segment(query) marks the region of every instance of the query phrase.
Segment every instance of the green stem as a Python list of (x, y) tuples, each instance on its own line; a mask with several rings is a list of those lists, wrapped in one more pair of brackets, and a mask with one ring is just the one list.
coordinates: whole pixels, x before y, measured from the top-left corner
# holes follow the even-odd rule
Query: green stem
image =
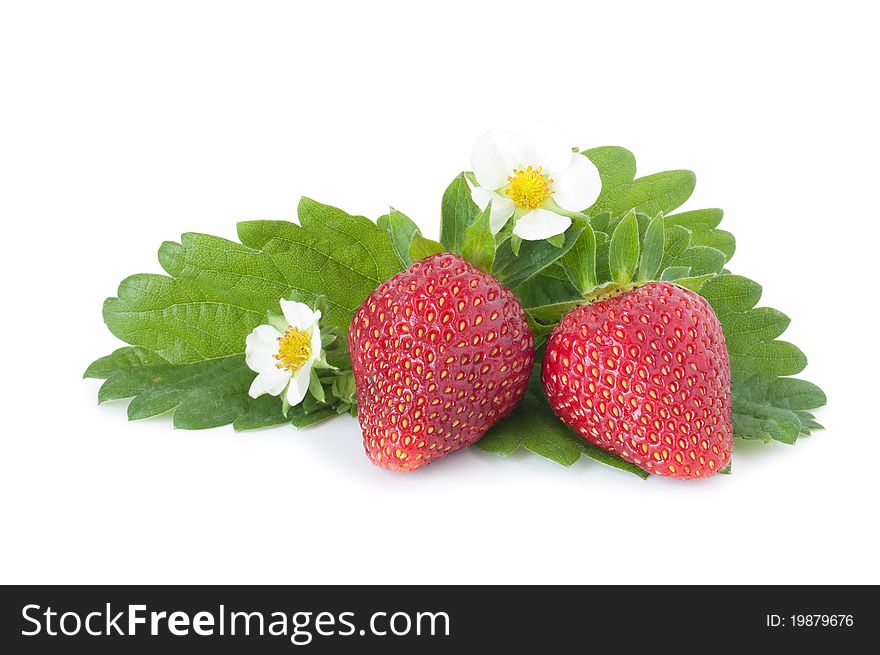
[(590, 216), (581, 212), (574, 212), (566, 210), (561, 207), (550, 197), (548, 200), (543, 203), (542, 207), (557, 214), (568, 217), (574, 220), (581, 220), (590, 221)]

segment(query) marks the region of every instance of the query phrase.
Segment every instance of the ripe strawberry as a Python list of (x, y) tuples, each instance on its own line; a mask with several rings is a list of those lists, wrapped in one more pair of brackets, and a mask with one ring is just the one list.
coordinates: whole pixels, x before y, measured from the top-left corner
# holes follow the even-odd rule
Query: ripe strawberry
[(652, 473), (683, 479), (705, 477), (718, 472), (728, 464), (732, 447), (732, 435), (729, 361), (722, 329), (710, 305), (698, 294), (670, 283), (652, 282), (628, 292), (573, 310), (556, 326), (548, 341), (542, 367), (542, 380), (547, 397), (556, 414), (586, 440)]
[(394, 471), (412, 471), (478, 440), (493, 425), (512, 410), (524, 394), (534, 358), (534, 340), (523, 310), (513, 294), (493, 277), (478, 270), (456, 255), (444, 253), (422, 259), (375, 289), (355, 314), (349, 332), (349, 348), (358, 395), (358, 413), (367, 454), (375, 464)]

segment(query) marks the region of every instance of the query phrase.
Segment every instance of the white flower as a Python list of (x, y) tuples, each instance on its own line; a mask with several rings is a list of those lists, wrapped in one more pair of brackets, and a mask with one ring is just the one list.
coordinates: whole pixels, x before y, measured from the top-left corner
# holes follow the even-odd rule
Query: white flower
[[(313, 364), (321, 358), (322, 344), (319, 323), (321, 312), (299, 302), (281, 300), (280, 304), (287, 327), (283, 333), (271, 325), (266, 324), (256, 327), (246, 338), (245, 360), (250, 369), (258, 373), (249, 390), (249, 396), (256, 398), (267, 393), (276, 397), (286, 391), (286, 401), (292, 406), (299, 404), (304, 398), (308, 389)], [(284, 327), (283, 322), (278, 327)]]
[(569, 139), (557, 126), (544, 123), (536, 123), (516, 133), (503, 130), (491, 130), (476, 140), (473, 147), (471, 163), (478, 185), (471, 188), (473, 201), (483, 210), (491, 203), (490, 225), (492, 232), (497, 234), (511, 217), (515, 217), (513, 233), (525, 240), (542, 240), (564, 232), (572, 223), (566, 213), (580, 212), (592, 204), (599, 195), (601, 183), (597, 169), (587, 157), (572, 151)]

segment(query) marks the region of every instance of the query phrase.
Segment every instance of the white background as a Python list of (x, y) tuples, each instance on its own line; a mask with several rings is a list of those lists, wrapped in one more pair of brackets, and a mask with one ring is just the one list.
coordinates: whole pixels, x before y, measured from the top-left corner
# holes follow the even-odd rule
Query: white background
[[(433, 3), (5, 2), (0, 17), (0, 202), (2, 206), (2, 445), (0, 451), (0, 581), (125, 583), (538, 582), (880, 582), (877, 506), (877, 326), (878, 165), (877, 40), (869, 3), (737, 3), (722, 11), (716, 3), (454, 2)], [(87, 363), (119, 346), (101, 323), (101, 303), (130, 272), (160, 272), (154, 253), (162, 241), (192, 230), (232, 237), (238, 219), (293, 218), (300, 193), (375, 218), (393, 203), (436, 237), (441, 193), (456, 172), (468, 167), (472, 140), (490, 127), (518, 128), (536, 119), (557, 122), (579, 146), (624, 145), (637, 153), (641, 174), (685, 166), (699, 173), (698, 189), (688, 207), (721, 206), (739, 245), (731, 268), (764, 284), (764, 302), (794, 319), (785, 337), (803, 347), (811, 361), (804, 376), (823, 385), (831, 402), (817, 417), (829, 428), (792, 446), (737, 444), (733, 474), (696, 483), (636, 478), (585, 460), (568, 469), (527, 454), (503, 460), (470, 448), (409, 476), (390, 473), (368, 463), (353, 419), (298, 433), (289, 426), (238, 435), (230, 427), (199, 432), (174, 431), (167, 418), (128, 423), (124, 403), (96, 406), (97, 380), (80, 380)]]

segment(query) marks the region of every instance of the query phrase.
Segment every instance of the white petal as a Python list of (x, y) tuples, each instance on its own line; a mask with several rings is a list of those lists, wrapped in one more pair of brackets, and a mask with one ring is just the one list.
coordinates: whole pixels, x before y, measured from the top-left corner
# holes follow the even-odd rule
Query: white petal
[(309, 359), (310, 363), (319, 357), (322, 347), (321, 336), (320, 329), (317, 322), (313, 326), (311, 337), (311, 353)]
[(526, 166), (541, 167), (543, 173), (552, 177), (569, 167), (572, 152), (570, 140), (561, 129), (551, 123), (535, 123), (512, 135), (511, 146), (515, 161), (518, 166)]
[(301, 332), (307, 331), (315, 322), (320, 316), (320, 312), (315, 312), (307, 305), (303, 303), (293, 301), (281, 300), (280, 303), (283, 314), (290, 325)]
[(312, 361), (310, 361), (294, 375), (287, 390), (287, 400), (290, 406), (294, 406), (300, 403), (304, 398), (309, 386), (310, 377), (312, 366)]
[(277, 361), (274, 357), (278, 350), (278, 340), (282, 335), (277, 329), (268, 325), (259, 325), (246, 337), (246, 347), (245, 352), (247, 365), (252, 370), (258, 373), (275, 367)]
[(542, 240), (564, 232), (571, 224), (571, 219), (547, 210), (538, 208), (521, 217), (516, 223), (513, 230), (514, 234), (525, 240)]
[(484, 210), (492, 200), (500, 195), (496, 192), (480, 186), (474, 186), (469, 183), (473, 202), (478, 206), (480, 210)]
[(291, 378), (290, 372), (285, 369), (279, 369), (273, 366), (271, 369), (267, 369), (256, 376), (249, 389), (249, 394), (253, 399), (267, 393), (273, 396), (277, 396), (284, 390)]
[(497, 189), (506, 184), (508, 178), (513, 172), (515, 162), (511, 152), (511, 144), (512, 132), (504, 130), (491, 130), (476, 140), (473, 146), (471, 160), (472, 169), (480, 185), (488, 189)]
[(515, 207), (513, 201), (503, 196), (499, 196), (498, 201), (493, 200), (490, 212), (489, 223), (490, 221), (490, 230), (493, 235), (501, 231), (513, 214)]
[(578, 212), (590, 207), (597, 199), (601, 190), (601, 181), (597, 167), (585, 156), (577, 153), (572, 153), (571, 162), (568, 168), (555, 176), (553, 200), (565, 210)]
[(493, 191), (488, 190), (481, 187), (471, 187), (472, 198), (479, 208), (483, 211), (491, 201), (490, 220), (490, 229), (493, 234), (497, 234), (507, 222), (514, 212), (514, 202), (505, 196)]

